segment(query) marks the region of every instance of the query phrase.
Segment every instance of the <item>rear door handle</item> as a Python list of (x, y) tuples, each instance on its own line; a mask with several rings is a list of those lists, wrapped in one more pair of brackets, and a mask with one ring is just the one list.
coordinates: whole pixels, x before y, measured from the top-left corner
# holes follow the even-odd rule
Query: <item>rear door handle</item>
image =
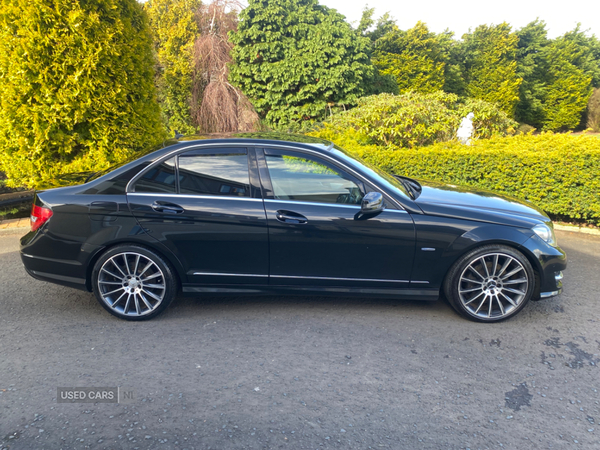
[(284, 223), (297, 224), (304, 224), (308, 222), (308, 219), (300, 214), (288, 211), (280, 210), (276, 212), (276, 216), (277, 220)]
[(160, 201), (155, 201), (151, 206), (153, 210), (164, 213), (169, 214), (179, 214), (184, 212), (184, 208), (178, 205), (172, 203)]

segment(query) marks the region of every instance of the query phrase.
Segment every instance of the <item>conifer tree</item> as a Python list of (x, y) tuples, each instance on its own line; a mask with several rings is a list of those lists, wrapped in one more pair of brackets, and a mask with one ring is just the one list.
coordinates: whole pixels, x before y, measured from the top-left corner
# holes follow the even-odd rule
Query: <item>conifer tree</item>
[(135, 151), (158, 143), (164, 138), (154, 86), (154, 66), (147, 18), (137, 0), (0, 0), (0, 168), (8, 177), (8, 184), (14, 186), (33, 186), (62, 172), (105, 168), (132, 155)]

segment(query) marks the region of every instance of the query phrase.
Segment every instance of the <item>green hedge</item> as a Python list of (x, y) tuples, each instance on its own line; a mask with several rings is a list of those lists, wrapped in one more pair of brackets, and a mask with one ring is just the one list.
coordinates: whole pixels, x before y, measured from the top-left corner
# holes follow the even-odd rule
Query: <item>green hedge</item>
[(524, 135), (477, 140), (470, 147), (454, 142), (445, 142), (426, 147), (407, 149), (391, 146), (359, 145), (352, 130), (340, 135), (331, 129), (324, 129), (312, 135), (331, 140), (347, 150), (389, 172), (422, 179), (483, 188), (532, 202), (553, 216), (568, 219), (581, 219), (600, 226), (600, 138), (594, 136), (546, 133), (538, 135)]

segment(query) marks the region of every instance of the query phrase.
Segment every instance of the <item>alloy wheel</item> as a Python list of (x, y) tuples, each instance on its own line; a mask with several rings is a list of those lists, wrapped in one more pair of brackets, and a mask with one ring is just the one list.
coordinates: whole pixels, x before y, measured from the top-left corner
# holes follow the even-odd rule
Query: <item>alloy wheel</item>
[(458, 287), (459, 298), (466, 312), (475, 317), (483, 319), (499, 319), (509, 316), (525, 300), (529, 285), (529, 279), (526, 269), (520, 261), (511, 255), (500, 253), (489, 253), (478, 257), (471, 261), (463, 271), (460, 277)]
[(117, 314), (132, 317), (147, 315), (156, 309), (163, 301), (166, 290), (166, 284), (163, 272), (156, 263), (146, 256), (136, 252), (123, 252), (112, 256), (103, 263), (98, 275), (98, 291), (105, 304)]

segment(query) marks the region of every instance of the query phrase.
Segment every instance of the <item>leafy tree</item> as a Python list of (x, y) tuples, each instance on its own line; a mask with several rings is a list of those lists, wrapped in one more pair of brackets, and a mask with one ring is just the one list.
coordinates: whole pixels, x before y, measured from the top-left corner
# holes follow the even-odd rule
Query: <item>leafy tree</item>
[(192, 118), (192, 88), (194, 80), (193, 53), (194, 43), (199, 33), (195, 15), (202, 4), (200, 0), (151, 0), (144, 5), (150, 20), (150, 25), (154, 35), (154, 48), (159, 62), (157, 77), (158, 95), (163, 121), (171, 135), (177, 131), (184, 134), (192, 134), (196, 132), (196, 127)]
[(104, 168), (112, 163), (128, 157), (137, 150), (158, 143), (164, 138), (154, 86), (154, 63), (147, 17), (136, 0), (89, 0), (85, 1), (61, 0), (0, 0), (0, 169), (6, 172), (11, 186), (27, 185), (32, 186), (61, 172)]
[(465, 50), (465, 45), (462, 41), (454, 39), (454, 33), (448, 30), (446, 30), (438, 35), (438, 39), (442, 54), (446, 55), (446, 60), (444, 70), (444, 82), (443, 91), (456, 94), (462, 97), (466, 97), (466, 85), (463, 74), (464, 70)]
[(516, 120), (533, 126), (540, 129), (545, 118), (544, 102), (548, 80), (548, 72), (547, 53), (546, 49), (550, 42), (547, 38), (546, 24), (542, 21), (535, 20), (516, 32), (518, 38), (517, 53), (517, 75), (523, 79), (519, 92), (519, 101), (516, 107), (515, 116)]
[[(356, 31), (363, 36), (368, 37), (371, 41), (369, 56), (372, 60), (373, 46), (378, 38), (393, 30), (395, 25), (395, 20), (391, 19), (389, 13), (386, 13), (378, 19), (376, 27), (372, 30), (371, 29), (376, 22), (373, 18), (374, 8), (365, 7), (360, 21)], [(393, 75), (389, 74), (382, 74), (378, 68), (374, 66), (374, 73), (372, 79), (365, 79), (365, 95), (376, 95), (382, 93), (398, 94), (399, 91), (397, 83)]]
[(548, 82), (544, 95), (544, 117), (542, 125), (543, 130), (553, 130), (573, 129), (579, 126), (584, 112), (592, 92), (592, 76), (587, 74), (583, 68), (579, 67), (576, 63), (582, 59), (585, 50), (579, 46), (576, 41), (563, 37), (555, 40), (546, 48), (545, 54), (548, 66)]
[(413, 91), (430, 93), (442, 89), (445, 80), (444, 75), (447, 55), (443, 50), (439, 36), (429, 31), (424, 23), (418, 22), (414, 28), (406, 31), (402, 31), (396, 27), (375, 42), (375, 48), (373, 62), (382, 75), (392, 75), (398, 84), (399, 92)]
[(373, 69), (368, 56), (368, 39), (361, 36), (346, 23), (343, 16), (336, 11), (318, 4), (317, 0), (249, 0), (248, 7), (241, 11), (238, 31), (229, 35), (235, 46), (232, 51), (233, 62), (229, 79), (245, 93), (268, 124), (275, 127), (300, 127), (303, 123), (321, 119), (333, 111), (355, 103), (365, 91), (365, 81), (372, 77)]
[[(391, 16), (388, 11), (381, 16), (376, 21), (372, 19), (374, 12), (374, 8), (370, 8), (366, 7), (363, 12), (359, 26), (357, 30), (370, 39), (373, 43), (385, 35), (393, 31), (396, 26), (396, 21)], [(372, 25), (376, 25), (374, 29), (369, 31), (369, 29)]]
[(463, 36), (464, 44), (464, 74), (466, 86), (466, 94), (471, 97), (495, 103), (512, 118), (519, 98), (519, 90), (522, 80), (517, 73), (516, 55), (518, 38), (511, 30), (510, 26), (506, 22), (499, 25), (481, 25), (472, 32)]
[(573, 44), (579, 49), (573, 56), (571, 63), (582, 69), (586, 75), (592, 77), (592, 85), (595, 87), (600, 87), (600, 40), (593, 35), (589, 37), (585, 32), (580, 29), (579, 23), (575, 29), (566, 33), (558, 40), (563, 40)]

